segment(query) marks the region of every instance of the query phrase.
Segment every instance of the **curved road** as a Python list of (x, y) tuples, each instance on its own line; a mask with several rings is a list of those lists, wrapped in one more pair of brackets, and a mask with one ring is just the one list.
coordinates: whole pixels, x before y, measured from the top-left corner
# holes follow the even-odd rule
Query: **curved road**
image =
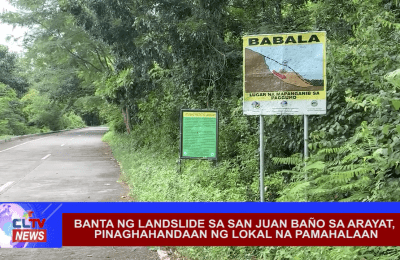
[[(83, 129), (68, 131), (59, 133), (26, 138), (0, 144), (0, 202), (16, 202), (20, 201), (33, 202), (85, 202), (124, 201), (121, 197), (129, 192), (127, 185), (117, 182), (120, 176), (120, 169), (111, 152), (109, 146), (100, 140), (108, 128), (102, 127), (89, 127)], [(0, 249), (0, 259), (108, 259), (159, 259), (157, 253), (149, 250), (145, 247), (66, 247), (59, 249)]]

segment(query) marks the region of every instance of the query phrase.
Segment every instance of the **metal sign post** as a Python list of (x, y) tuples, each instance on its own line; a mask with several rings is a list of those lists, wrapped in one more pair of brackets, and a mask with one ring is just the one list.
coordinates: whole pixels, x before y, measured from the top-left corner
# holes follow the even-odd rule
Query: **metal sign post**
[[(306, 159), (307, 159), (309, 155), (308, 150), (308, 115), (304, 115), (304, 165), (306, 168)], [(305, 180), (306, 182), (308, 178), (307, 174), (307, 170), (305, 170)], [(307, 190), (306, 193), (305, 200), (308, 201), (308, 199)]]
[[(308, 150), (308, 115), (304, 115), (304, 162), (306, 167), (306, 159), (307, 159), (309, 155)], [(307, 182), (307, 171), (305, 171), (305, 179)]]
[(308, 115), (304, 115), (304, 160), (308, 158), (309, 154), (308, 151)]
[(264, 116), (260, 115), (260, 201), (263, 202), (264, 202), (264, 126), (263, 117)]

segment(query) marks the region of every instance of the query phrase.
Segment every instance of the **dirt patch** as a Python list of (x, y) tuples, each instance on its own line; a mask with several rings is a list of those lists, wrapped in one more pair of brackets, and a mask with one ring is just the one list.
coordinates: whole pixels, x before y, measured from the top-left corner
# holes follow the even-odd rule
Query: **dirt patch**
[(178, 251), (176, 247), (160, 247), (160, 249), (163, 253), (167, 255), (166, 257), (162, 258), (161, 259), (161, 260), (165, 260), (169, 259), (170, 260), (192, 260), (183, 255), (179, 252)]

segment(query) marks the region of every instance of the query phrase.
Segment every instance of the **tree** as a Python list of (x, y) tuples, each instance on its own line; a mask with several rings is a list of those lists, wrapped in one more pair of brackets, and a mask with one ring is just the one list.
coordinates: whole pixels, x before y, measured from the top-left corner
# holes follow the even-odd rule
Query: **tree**
[(18, 98), (15, 90), (4, 84), (0, 82), (0, 135), (21, 135), (26, 133), (27, 129), (26, 130), (25, 120), (22, 113), (22, 106)]
[[(6, 13), (2, 15), (1, 20), (14, 25), (23, 25), (31, 27), (31, 32), (25, 39), (25, 45), (28, 50), (24, 58), (24, 65), (26, 69), (26, 74), (32, 86), (48, 97), (51, 102), (61, 107), (62, 114), (75, 109), (74, 102), (80, 98), (94, 96), (96, 89), (96, 81), (100, 83), (103, 76), (111, 71), (110, 62), (111, 57), (108, 48), (103, 44), (90, 38), (81, 28), (76, 26), (73, 17), (62, 9), (58, 1), (41, 1), (33, 3), (30, 1), (16, 0), (11, 2), (22, 10), (28, 10), (29, 12)], [(99, 123), (99, 112), (93, 110), (87, 121)]]
[(4, 46), (5, 45), (0, 45), (0, 82), (5, 84), (14, 89), (20, 98), (27, 90), (28, 84), (25, 78), (21, 76), (21, 70), (18, 65), (18, 59), (16, 54), (8, 51), (8, 47)]

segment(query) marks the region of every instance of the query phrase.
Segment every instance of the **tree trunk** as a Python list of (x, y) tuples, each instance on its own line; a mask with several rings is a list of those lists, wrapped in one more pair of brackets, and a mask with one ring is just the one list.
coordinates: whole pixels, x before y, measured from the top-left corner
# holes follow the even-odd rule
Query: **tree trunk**
[(129, 111), (127, 106), (126, 108), (126, 125), (128, 133), (130, 134), (131, 130), (130, 121)]
[(281, 0), (277, 0), (275, 3), (275, 7), (276, 13), (277, 21), (279, 24), (282, 20), (282, 2)]
[(123, 109), (125, 108), (121, 108), (122, 113), (125, 125), (126, 125), (126, 127), (128, 134), (130, 134), (129, 119), (128, 111), (127, 106), (125, 110)]

